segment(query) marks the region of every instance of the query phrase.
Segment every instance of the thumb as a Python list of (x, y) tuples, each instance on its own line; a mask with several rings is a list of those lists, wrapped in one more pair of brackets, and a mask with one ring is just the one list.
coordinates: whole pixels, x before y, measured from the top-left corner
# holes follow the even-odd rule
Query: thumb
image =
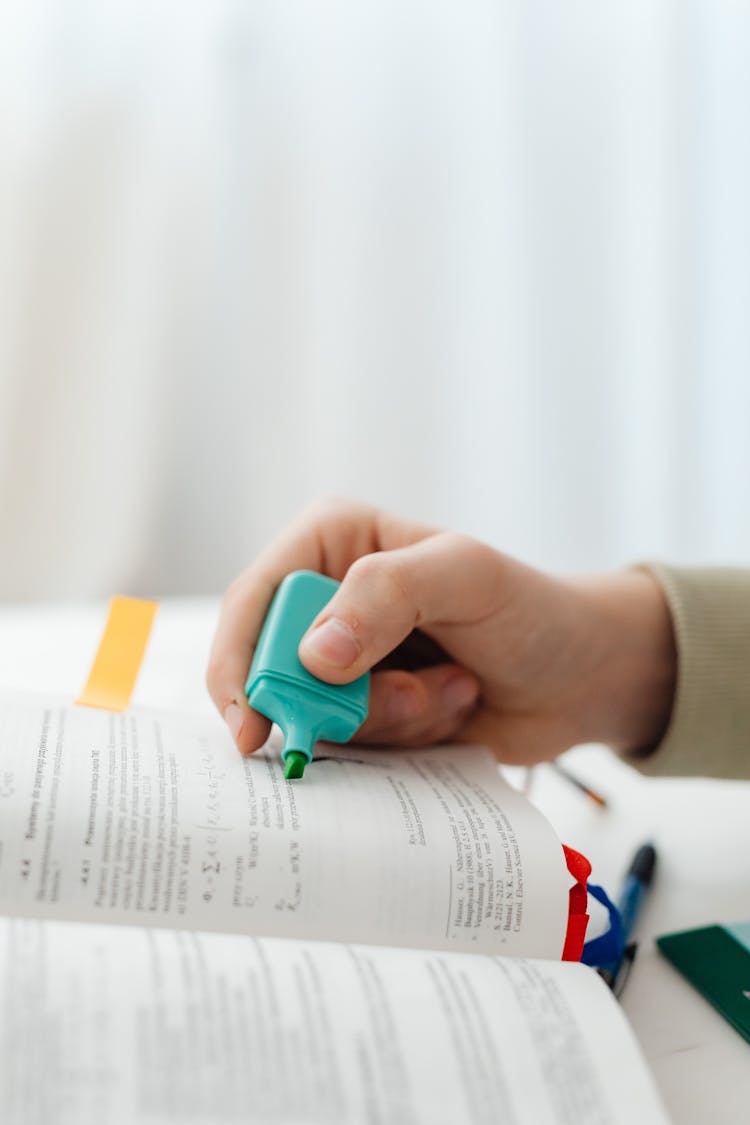
[(338, 590), (310, 626), (299, 645), (299, 659), (314, 676), (332, 683), (347, 683), (366, 672), (391, 652), (417, 627), (426, 628), (435, 623), (455, 623), (474, 620), (485, 611), (490, 585), (484, 552), (489, 549), (467, 537), (450, 533), (440, 533), (403, 548), (361, 556), (348, 570)]

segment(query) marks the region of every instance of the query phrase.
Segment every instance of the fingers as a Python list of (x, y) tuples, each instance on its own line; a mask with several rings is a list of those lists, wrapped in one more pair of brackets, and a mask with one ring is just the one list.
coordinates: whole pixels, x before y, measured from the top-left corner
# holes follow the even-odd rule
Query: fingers
[(245, 682), (260, 629), (274, 592), (285, 575), (296, 569), (312, 569), (340, 580), (355, 559), (362, 555), (407, 543), (422, 535), (429, 534), (429, 529), (390, 517), (366, 505), (346, 501), (326, 500), (311, 506), (230, 586), (225, 596), (207, 670), (207, 686), (212, 699), (225, 720), (240, 751), (247, 754), (261, 746), (268, 736), (270, 724), (249, 707), (244, 691)]
[(246, 756), (263, 746), (269, 737), (272, 723), (267, 718), (249, 707), (243, 689), (242, 698), (238, 703), (233, 701), (227, 704), (222, 713), (231, 734), (241, 754)]
[[(267, 609), (278, 583), (273, 569), (265, 570), (259, 566), (247, 572), (234, 582), (225, 596), (211, 652), (207, 674), (207, 684), (210, 695), (225, 721), (240, 752), (247, 754), (260, 747), (267, 738), (270, 727), (269, 721), (249, 707), (244, 688), (256, 641)], [(303, 543), (298, 556), (302, 561), (291, 565), (290, 569), (305, 568), (315, 569), (314, 544)], [(278, 563), (283, 566), (283, 552)]]
[(497, 599), (497, 565), (494, 552), (467, 537), (448, 533), (439, 533), (402, 548), (363, 556), (349, 568), (340, 587), (302, 639), (299, 649), (300, 660), (311, 673), (331, 683), (347, 683), (370, 669), (394, 649), (417, 627), (428, 628), (437, 624), (470, 624), (489, 612), (493, 597)]
[(453, 664), (445, 664), (414, 672), (390, 671), (378, 672), (372, 675), (368, 718), (356, 734), (355, 740), (361, 743), (412, 746), (428, 745), (447, 740), (456, 735), (477, 704), (479, 696), (479, 685), (475, 677)]

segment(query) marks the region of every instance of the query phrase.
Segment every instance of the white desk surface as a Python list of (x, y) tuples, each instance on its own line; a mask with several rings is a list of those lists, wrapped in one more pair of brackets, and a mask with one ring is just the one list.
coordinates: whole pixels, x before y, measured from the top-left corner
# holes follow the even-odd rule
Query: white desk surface
[[(615, 893), (633, 850), (644, 840), (652, 839), (658, 847), (659, 863), (654, 886), (639, 925), (640, 949), (622, 1001), (675, 1125), (720, 1125), (750, 1120), (750, 1048), (654, 949), (653, 935), (705, 924), (750, 919), (750, 783), (691, 780), (645, 780), (598, 747), (582, 747), (567, 755), (568, 764), (610, 798), (610, 808), (600, 810), (545, 766), (535, 772), (532, 797), (555, 826), (561, 839), (587, 854), (593, 863), (593, 877)], [(106, 616), (106, 605), (0, 607), (0, 686), (75, 696), (85, 681)], [(195, 600), (164, 602), (159, 612), (133, 700), (134, 704), (204, 713), (212, 708), (204, 684), (205, 663), (218, 611), (218, 601)]]

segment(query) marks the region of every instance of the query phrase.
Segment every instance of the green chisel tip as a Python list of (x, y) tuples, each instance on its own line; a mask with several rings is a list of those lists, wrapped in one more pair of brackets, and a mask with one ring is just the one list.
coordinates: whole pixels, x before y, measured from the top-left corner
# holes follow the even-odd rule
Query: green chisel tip
[(305, 754), (299, 751), (292, 750), (285, 756), (285, 779), (297, 779), (302, 777), (307, 763), (307, 758)]

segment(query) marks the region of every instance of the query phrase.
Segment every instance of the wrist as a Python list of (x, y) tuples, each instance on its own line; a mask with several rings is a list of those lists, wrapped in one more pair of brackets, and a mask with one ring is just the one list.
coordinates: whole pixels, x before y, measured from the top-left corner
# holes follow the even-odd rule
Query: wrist
[(585, 691), (586, 741), (604, 742), (617, 750), (647, 753), (657, 745), (666, 732), (672, 711), (677, 677), (677, 656), (672, 618), (663, 591), (654, 577), (647, 570), (633, 569), (620, 573), (575, 581), (585, 611), (590, 675)]

